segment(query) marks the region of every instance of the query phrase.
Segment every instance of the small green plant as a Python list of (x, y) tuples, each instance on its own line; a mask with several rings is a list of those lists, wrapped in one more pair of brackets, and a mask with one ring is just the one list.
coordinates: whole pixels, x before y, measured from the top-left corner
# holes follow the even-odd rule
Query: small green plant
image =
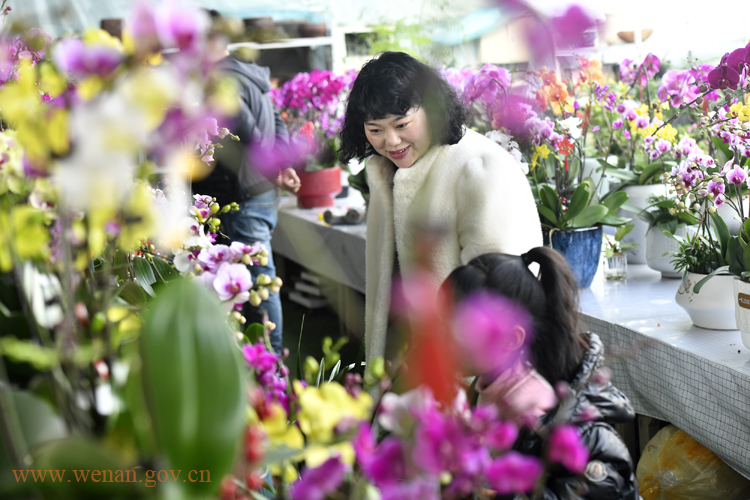
[(640, 214), (640, 219), (649, 225), (648, 231), (650, 231), (655, 227), (664, 232), (675, 234), (678, 229), (688, 226), (696, 225), (700, 219), (690, 212), (682, 212), (677, 210), (677, 200), (669, 198), (663, 195), (649, 197), (648, 202), (649, 206), (654, 209), (645, 211)]
[(585, 177), (568, 200), (560, 197), (556, 191), (548, 185), (544, 184), (539, 187), (537, 208), (544, 228), (561, 230), (593, 227), (598, 224), (617, 226), (625, 225), (631, 220), (616, 215), (617, 210), (628, 200), (628, 195), (623, 191), (616, 192), (600, 200), (596, 194), (596, 187), (591, 177)]
[(614, 236), (605, 235), (606, 246), (604, 251), (605, 255), (608, 259), (613, 257), (616, 254), (620, 254), (630, 250), (635, 250), (637, 245), (633, 242), (622, 242), (622, 239), (634, 229), (634, 224), (627, 224), (620, 227), (616, 232)]

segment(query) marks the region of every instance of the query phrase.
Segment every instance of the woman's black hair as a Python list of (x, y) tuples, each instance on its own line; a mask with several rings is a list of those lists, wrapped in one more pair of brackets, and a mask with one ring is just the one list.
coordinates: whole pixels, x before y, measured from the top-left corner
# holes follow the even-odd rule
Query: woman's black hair
[(390, 115), (403, 116), (414, 107), (422, 107), (426, 113), (433, 144), (456, 144), (463, 136), (468, 113), (455, 91), (437, 71), (405, 53), (399, 52), (384, 52), (364, 65), (357, 76), (349, 96), (344, 121), (340, 135), (339, 160), (345, 164), (354, 158), (360, 160), (377, 153), (366, 138), (363, 124), (369, 120), (378, 120)]
[[(453, 271), (442, 286), (449, 287), (458, 303), (476, 291), (488, 290), (510, 299), (526, 309), (532, 317), (535, 330), (531, 349), (534, 365), (538, 372), (553, 385), (560, 380), (570, 382), (576, 374), (589, 343), (578, 332), (578, 293), (575, 279), (565, 259), (559, 252), (547, 247), (538, 247), (532, 249), (521, 257), (496, 253), (482, 255)], [(528, 267), (532, 261), (538, 263), (540, 270), (538, 279)]]

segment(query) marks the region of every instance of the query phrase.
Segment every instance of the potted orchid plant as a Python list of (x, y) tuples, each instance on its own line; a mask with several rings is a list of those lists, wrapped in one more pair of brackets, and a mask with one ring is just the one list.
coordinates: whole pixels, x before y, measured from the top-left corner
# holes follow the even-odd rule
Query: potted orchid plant
[(343, 99), (350, 89), (356, 76), (356, 72), (352, 70), (342, 75), (335, 75), (329, 71), (316, 69), (309, 73), (299, 73), (280, 87), (271, 91), (271, 95), (289, 129), (292, 139), (307, 145), (310, 152), (304, 170), (300, 172), (301, 187), (297, 194), (299, 207), (307, 208), (321, 206), (332, 206), (335, 195), (341, 192), (341, 169), (336, 158), (338, 135), (344, 116), (344, 108)]

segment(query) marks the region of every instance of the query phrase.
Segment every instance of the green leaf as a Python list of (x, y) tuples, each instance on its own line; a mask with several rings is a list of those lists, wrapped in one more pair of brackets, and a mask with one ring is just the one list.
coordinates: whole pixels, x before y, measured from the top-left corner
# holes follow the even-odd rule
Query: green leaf
[(623, 181), (627, 183), (632, 183), (636, 182), (639, 178), (639, 176), (629, 170), (618, 168), (614, 168), (610, 166), (606, 171), (606, 175)]
[(685, 223), (687, 225), (694, 225), (698, 223), (699, 221), (697, 218), (690, 214), (685, 212), (680, 212), (682, 213), (677, 214), (678, 219)]
[(560, 218), (561, 225), (577, 216), (586, 208), (591, 197), (592, 190), (589, 184), (583, 181), (575, 190), (572, 196), (566, 212)]
[(600, 205), (596, 205), (587, 207), (575, 218), (570, 223), (572, 228), (586, 228), (591, 227), (600, 222), (607, 216), (609, 210), (606, 206)]
[(301, 357), (301, 344), (303, 329), (305, 320), (305, 316), (303, 313), (301, 324), (299, 336), (298, 341), (298, 345), (297, 349), (296, 360), (297, 370), (296, 379), (301, 380), (303, 376), (302, 364)]
[(621, 205), (620, 209), (636, 215), (638, 215), (645, 212), (647, 210), (626, 202)]
[(615, 215), (610, 213), (605, 216), (601, 221), (602, 224), (615, 227), (630, 223), (633, 219)]
[(643, 169), (641, 174), (638, 180), (639, 185), (643, 185), (650, 184), (664, 171), (664, 166), (662, 162), (656, 162), (649, 165)]
[(722, 217), (718, 213), (714, 213), (709, 215), (710, 216), (716, 230), (720, 245), (720, 251), (721, 255), (726, 255), (728, 247), (728, 241), (730, 237), (730, 233), (728, 228)]
[(131, 305), (139, 306), (145, 303), (147, 299), (147, 296), (143, 288), (134, 282), (127, 282), (116, 289), (115, 296), (118, 296)]
[(133, 267), (137, 283), (151, 296), (155, 296), (153, 289), (150, 285), (156, 282), (156, 279), (152, 268), (148, 261), (141, 257), (135, 257), (133, 260)]
[(325, 376), (325, 358), (322, 358), (319, 365), (319, 368), (316, 381), (316, 387), (319, 387)]
[(537, 205), (538, 210), (540, 215), (541, 215), (548, 220), (554, 225), (557, 226), (558, 220), (554, 212), (544, 205)]
[(213, 481), (177, 483), (195, 493), (207, 495), (216, 491), (222, 477), (230, 472), (237, 445), (241, 438), (246, 407), (243, 383), (244, 371), (232, 332), (227, 325), (227, 316), (219, 303), (207, 290), (190, 280), (177, 280), (159, 294), (144, 314), (144, 327), (140, 342), (142, 362), (143, 388), (150, 408), (151, 420), (163, 453), (171, 468), (185, 470), (209, 470)]
[(744, 268), (743, 272), (747, 270), (750, 270), (750, 245), (747, 245), (744, 249), (743, 253), (744, 261)]
[(618, 191), (612, 195), (605, 198), (601, 200), (601, 204), (605, 205), (609, 210), (609, 214), (615, 214), (616, 211), (621, 208), (623, 204), (627, 202), (628, 198), (629, 198), (627, 193), (623, 191)]
[(258, 340), (264, 336), (264, 328), (262, 324), (258, 323), (252, 323), (246, 328), (245, 333), (246, 341), (251, 344), (255, 344)]
[(634, 224), (626, 224), (618, 229), (615, 234), (615, 237), (614, 235), (616, 241), (622, 241), (623, 238), (633, 230), (634, 226)]
[(733, 237), (729, 239), (726, 257), (725, 259), (729, 265), (729, 272), (734, 275), (740, 275), (745, 269), (744, 252), (740, 243), (739, 242), (737, 237)]
[(729, 266), (722, 266), (711, 273), (705, 277), (695, 284), (693, 289), (694, 293), (698, 294), (703, 285), (708, 281), (714, 276), (720, 274), (726, 274), (729, 270)]
[(180, 273), (174, 268), (165, 260), (161, 258), (157, 257), (153, 257), (152, 262), (158, 276), (164, 281), (170, 281), (181, 277)]
[(540, 197), (542, 204), (555, 213), (559, 210), (560, 201), (558, 196), (556, 192), (550, 187), (546, 185), (542, 185), (540, 191)]
[(750, 218), (748, 218), (744, 223), (744, 231), (748, 241), (750, 241)]

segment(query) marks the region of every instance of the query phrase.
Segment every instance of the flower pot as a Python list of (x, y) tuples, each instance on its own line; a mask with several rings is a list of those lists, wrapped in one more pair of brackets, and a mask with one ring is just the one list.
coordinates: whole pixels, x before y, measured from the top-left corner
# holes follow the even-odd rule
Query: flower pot
[[(634, 219), (632, 222), (634, 226), (633, 230), (623, 238), (623, 242), (632, 242), (637, 244), (635, 249), (627, 253), (628, 262), (632, 264), (642, 264), (646, 263), (646, 234), (648, 230), (648, 224), (640, 219)], [(629, 195), (628, 203), (642, 209), (648, 207), (648, 198), (653, 195), (667, 195), (668, 187), (666, 184), (653, 184), (655, 185), (631, 186), (627, 186), (622, 189)], [(620, 209), (617, 213), (624, 217), (632, 218), (639, 214)]]
[(734, 277), (733, 285), (734, 287), (734, 309), (736, 322), (741, 334), (742, 343), (745, 347), (750, 348), (750, 283), (743, 281), (738, 277)]
[[(646, 262), (649, 267), (662, 273), (662, 278), (681, 278), (681, 273), (675, 269), (671, 261), (674, 257), (670, 253), (679, 250), (679, 245), (678, 241), (671, 237), (664, 234), (662, 230), (655, 226), (647, 232), (646, 239)], [(688, 234), (687, 227), (681, 227), (676, 231), (675, 235), (685, 238)]]
[(342, 191), (341, 178), (341, 168), (337, 167), (323, 169), (312, 172), (300, 172), (299, 175), (301, 183), (300, 189), (297, 193), (298, 207), (303, 208), (324, 207), (333, 206), (335, 196)]
[(735, 300), (733, 282), (734, 276), (720, 275), (714, 277), (705, 283), (698, 294), (694, 293), (693, 286), (707, 275), (686, 272), (675, 296), (676, 303), (686, 311), (695, 325), (702, 328), (717, 330), (737, 330), (737, 322), (735, 318)]
[(601, 226), (581, 229), (561, 230), (548, 231), (544, 231), (544, 244), (552, 247), (563, 255), (574, 273), (578, 287), (582, 289), (590, 286), (598, 268), (602, 247), (603, 232)]

